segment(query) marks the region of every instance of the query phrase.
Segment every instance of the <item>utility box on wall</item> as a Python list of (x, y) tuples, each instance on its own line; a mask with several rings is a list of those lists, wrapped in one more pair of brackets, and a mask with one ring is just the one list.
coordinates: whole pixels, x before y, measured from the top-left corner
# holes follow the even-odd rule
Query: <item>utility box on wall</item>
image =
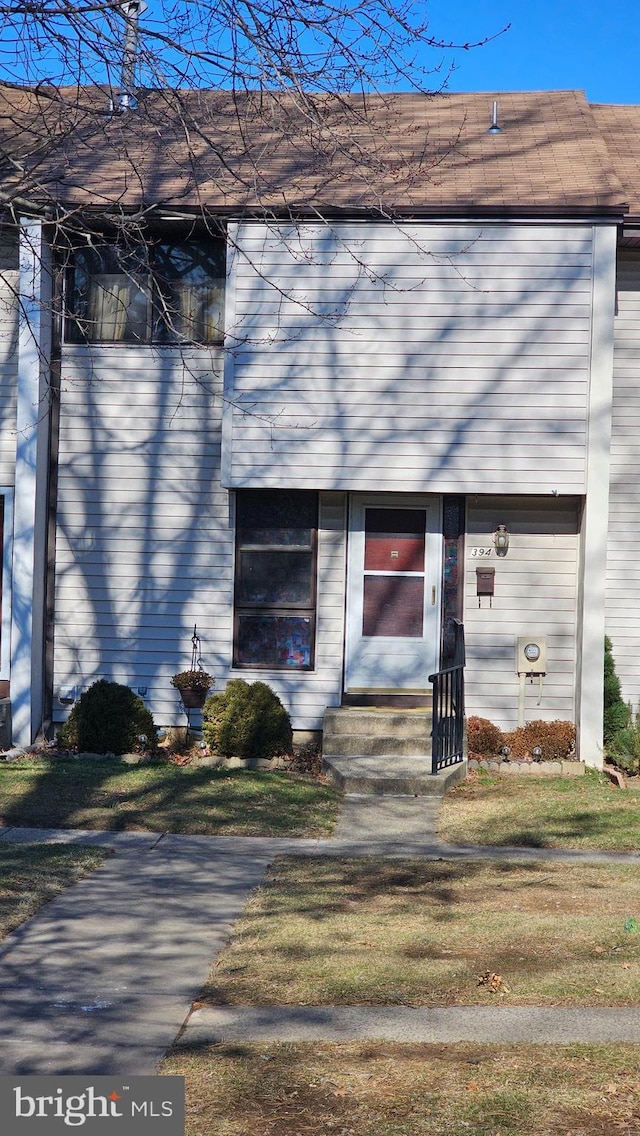
[(516, 669), (518, 674), (547, 674), (547, 646), (545, 637), (530, 635), (528, 636), (521, 636), (517, 639), (516, 654)]

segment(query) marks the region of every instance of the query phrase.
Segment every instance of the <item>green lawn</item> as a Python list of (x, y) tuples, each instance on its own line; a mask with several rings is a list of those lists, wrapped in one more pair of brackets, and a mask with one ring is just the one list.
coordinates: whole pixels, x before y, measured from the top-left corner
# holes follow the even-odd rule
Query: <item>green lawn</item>
[(113, 831), (136, 830), (208, 835), (277, 836), (329, 836), (334, 825), (341, 795), (319, 779), (294, 773), (237, 770), (227, 771), (161, 762), (131, 766), (115, 761), (49, 759), (0, 766), (0, 823), (6, 825), (100, 829)]
[(109, 853), (101, 849), (53, 844), (38, 844), (16, 845), (0, 843), (0, 939), (35, 913), (39, 907), (79, 880), (98, 866)]
[(162, 1063), (161, 1073), (186, 1076), (186, 1136), (399, 1136), (634, 1136), (640, 1132), (640, 1082), (637, 1047), (631, 1045), (583, 1046), (387, 1044), (374, 1041), (356, 1044), (242, 1044), (211, 1046), (193, 1052), (178, 1050)]
[(588, 771), (585, 776), (576, 778), (548, 778), (521, 776), (496, 777), (475, 774), (448, 793), (444, 800), (439, 823), (439, 836), (448, 843), (623, 851), (640, 851), (640, 788), (621, 790), (602, 775)]

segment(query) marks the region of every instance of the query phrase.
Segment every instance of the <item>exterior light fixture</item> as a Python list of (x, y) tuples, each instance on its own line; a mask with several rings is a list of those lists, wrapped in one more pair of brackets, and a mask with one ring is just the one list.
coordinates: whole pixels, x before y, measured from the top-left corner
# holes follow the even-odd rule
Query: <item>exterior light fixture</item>
[(505, 557), (509, 547), (509, 534), (505, 524), (499, 524), (493, 535), (493, 540), (497, 556)]
[(538, 760), (542, 758), (543, 752), (542, 747), (536, 746), (532, 748), (531, 754), (534, 759)]

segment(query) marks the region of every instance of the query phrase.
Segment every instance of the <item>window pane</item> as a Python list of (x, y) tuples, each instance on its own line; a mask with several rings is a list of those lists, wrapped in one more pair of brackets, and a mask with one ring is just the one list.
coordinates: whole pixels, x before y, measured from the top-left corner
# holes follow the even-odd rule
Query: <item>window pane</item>
[(307, 548), (311, 547), (313, 532), (317, 525), (317, 494), (312, 491), (295, 491), (269, 491), (239, 492), (237, 496), (237, 524), (240, 544)]
[(365, 576), (364, 583), (363, 635), (370, 637), (421, 637), (423, 633), (424, 607), (424, 581), (422, 577), (399, 576)]
[(167, 342), (186, 340), (200, 342), (220, 342), (223, 336), (224, 294), (225, 282), (224, 247), (222, 240), (203, 239), (180, 242), (158, 242), (153, 248), (154, 278), (157, 290), (157, 313), (155, 338)]
[(110, 342), (146, 342), (149, 332), (150, 298), (149, 271), (145, 263), (145, 251), (107, 245), (101, 248), (90, 248), (76, 251), (68, 292), (71, 317), (67, 320), (67, 336), (71, 341)]
[(88, 300), (88, 318), (86, 328), (86, 337), (92, 341), (108, 341), (143, 342), (147, 339), (149, 299), (148, 293), (125, 276), (113, 274), (100, 274), (93, 278), (90, 285)]
[(240, 615), (238, 621), (237, 655), (236, 664), (248, 666), (255, 665), (301, 669), (311, 665), (311, 650), (312, 622), (310, 618), (286, 616), (250, 615)]
[(237, 604), (263, 604), (285, 606), (290, 604), (308, 606), (312, 603), (312, 576), (313, 558), (311, 552), (251, 552), (240, 553)]

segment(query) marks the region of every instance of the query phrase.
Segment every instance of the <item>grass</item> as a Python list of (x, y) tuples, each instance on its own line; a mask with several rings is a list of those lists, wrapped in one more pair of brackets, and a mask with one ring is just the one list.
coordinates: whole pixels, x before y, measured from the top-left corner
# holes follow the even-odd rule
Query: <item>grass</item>
[[(640, 921), (640, 867), (530, 863), (445, 862), (311, 859), (288, 857), (276, 861), (236, 925), (234, 937), (216, 961), (199, 999), (214, 1004), (335, 1004), (474, 1005), (624, 1006), (640, 1003), (640, 934), (628, 920)], [(478, 984), (484, 974), (499, 976), (488, 984)]]
[(501, 777), (474, 775), (451, 791), (444, 800), (439, 826), (439, 837), (450, 843), (623, 851), (640, 850), (640, 788), (621, 790), (600, 774), (589, 771), (585, 776), (576, 778), (529, 778), (525, 776)]
[(115, 831), (138, 830), (204, 835), (279, 836), (328, 836), (334, 825), (341, 794), (316, 778), (299, 774), (240, 770), (226, 771), (161, 762), (132, 766), (115, 761), (91, 761), (54, 759), (23, 762), (0, 766), (0, 823), (7, 825), (97, 829)]
[(0, 940), (32, 915), (44, 904), (81, 879), (98, 866), (109, 853), (103, 850), (77, 846), (64, 846), (53, 844), (34, 844), (22, 845), (0, 844)]
[(211, 1046), (191, 1052), (179, 1050), (163, 1062), (161, 1073), (185, 1075), (187, 1107), (186, 1136), (373, 1136), (605, 1136), (636, 1136), (640, 1129), (640, 1083), (636, 1046), (496, 1046), (465, 1044), (443, 1046), (371, 1043), (335, 1045), (322, 1044), (232, 1045)]

